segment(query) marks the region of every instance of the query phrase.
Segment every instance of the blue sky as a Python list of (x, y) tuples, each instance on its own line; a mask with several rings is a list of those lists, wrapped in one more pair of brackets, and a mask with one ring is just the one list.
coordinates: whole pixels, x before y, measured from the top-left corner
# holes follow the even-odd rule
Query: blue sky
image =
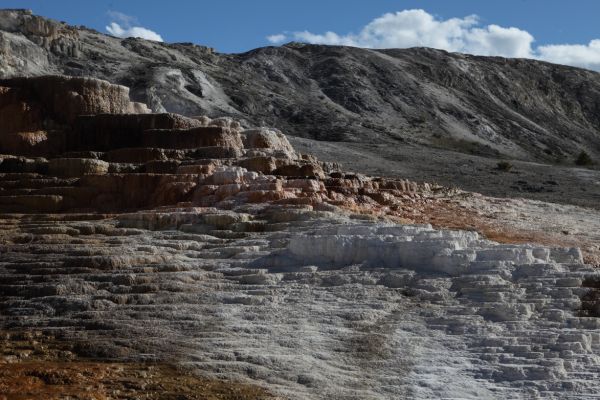
[(330, 44), (345, 44), (366, 47), (408, 47), (419, 45), (477, 54), (536, 58), (600, 70), (600, 0), (505, 0), (501, 1), (473, 0), (306, 0), (299, 1), (283, 0), (173, 0), (169, 1), (135, 0), (0, 0), (0, 8), (31, 8), (35, 13), (77, 25), (85, 25), (107, 34), (107, 26), (114, 35), (138, 35), (170, 42), (192, 42), (213, 47), (222, 52), (239, 52), (262, 46), (293, 40)]

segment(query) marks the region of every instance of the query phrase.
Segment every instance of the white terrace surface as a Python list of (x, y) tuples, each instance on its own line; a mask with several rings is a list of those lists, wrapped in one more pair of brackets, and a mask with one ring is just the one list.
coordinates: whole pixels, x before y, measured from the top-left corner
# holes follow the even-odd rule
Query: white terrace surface
[(270, 212), (263, 220), (232, 212), (169, 210), (163, 214), (153, 212), (124, 215), (115, 220), (55, 222), (48, 220), (4, 220), (3, 231), (22, 243), (0, 246), (0, 320), (4, 326), (49, 329), (64, 337), (92, 342), (95, 354), (112, 358), (166, 359), (195, 366), (202, 374), (256, 382), (286, 397), (295, 399), (502, 398), (592, 398), (600, 396), (600, 318), (580, 317), (581, 298), (592, 289), (582, 287), (583, 278), (600, 274), (582, 263), (578, 249), (553, 249), (524, 245), (501, 245), (483, 240), (474, 232), (432, 230), (431, 226), (405, 226), (362, 222), (325, 212), (284, 210)]

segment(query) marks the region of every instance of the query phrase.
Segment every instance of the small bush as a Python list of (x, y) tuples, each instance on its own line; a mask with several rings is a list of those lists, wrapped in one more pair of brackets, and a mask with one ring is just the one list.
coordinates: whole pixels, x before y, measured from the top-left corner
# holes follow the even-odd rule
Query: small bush
[(506, 161), (500, 161), (499, 163), (498, 161), (496, 168), (497, 170), (506, 172), (510, 171), (513, 167), (513, 166), (510, 162)]
[(581, 152), (577, 157), (575, 161), (575, 164), (579, 166), (588, 166), (593, 164), (593, 162), (591, 158), (585, 151), (581, 151)]

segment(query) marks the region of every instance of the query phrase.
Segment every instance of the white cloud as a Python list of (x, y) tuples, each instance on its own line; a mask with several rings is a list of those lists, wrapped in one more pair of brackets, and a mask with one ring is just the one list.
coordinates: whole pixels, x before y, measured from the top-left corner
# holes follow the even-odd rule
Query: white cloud
[(540, 59), (556, 63), (579, 66), (595, 70), (600, 71), (600, 39), (596, 39), (585, 45), (574, 44), (570, 45), (566, 44), (560, 45), (552, 45), (538, 46), (537, 51)]
[(490, 25), (484, 28), (475, 28), (470, 30), (465, 36), (465, 43), (464, 52), (481, 55), (511, 57), (532, 57), (532, 44), (535, 38), (526, 31), (514, 27), (504, 28), (497, 25)]
[(458, 52), (465, 52), (483, 55), (493, 54), (511, 56), (525, 56), (529, 54), (533, 37), (525, 31), (514, 28), (503, 28), (496, 25), (480, 28), (477, 16), (472, 15), (462, 18), (453, 18), (446, 20), (440, 20), (423, 10), (407, 10), (394, 13), (388, 13), (370, 22), (357, 34), (340, 35), (334, 32), (327, 32), (323, 34), (315, 34), (307, 31), (291, 33), (293, 39), (309, 43), (320, 44), (345, 45), (372, 48), (390, 48), (429, 47)]
[(274, 44), (283, 43), (287, 38), (288, 37), (284, 34), (275, 34), (266, 37), (269, 42)]
[(133, 37), (162, 42), (163, 40), (160, 34), (141, 26), (134, 26), (134, 24), (139, 24), (136, 18), (117, 11), (110, 11), (106, 13), (113, 21), (107, 26), (105, 28), (111, 35), (122, 38)]
[(494, 24), (483, 26), (475, 14), (461, 18), (440, 19), (419, 8), (392, 13), (388, 13), (371, 21), (357, 33), (339, 34), (335, 32), (327, 32), (320, 34), (307, 31), (271, 35), (266, 38), (272, 43), (280, 43), (288, 39), (315, 44), (343, 45), (370, 48), (393, 48), (426, 47), (479, 55), (530, 58), (600, 70), (600, 39), (594, 40), (587, 45), (548, 45), (533, 47), (534, 37), (527, 31), (514, 27), (503, 27)]

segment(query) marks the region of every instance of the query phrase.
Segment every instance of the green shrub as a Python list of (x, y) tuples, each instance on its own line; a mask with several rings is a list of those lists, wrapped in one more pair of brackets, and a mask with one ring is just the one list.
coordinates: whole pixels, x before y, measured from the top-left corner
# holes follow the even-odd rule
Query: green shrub
[(575, 161), (575, 164), (579, 166), (588, 166), (593, 164), (593, 162), (591, 158), (585, 151), (581, 151), (581, 152), (577, 157)]
[(513, 166), (510, 162), (506, 161), (501, 161), (497, 163), (496, 169), (502, 171), (508, 172), (509, 171), (513, 168)]

